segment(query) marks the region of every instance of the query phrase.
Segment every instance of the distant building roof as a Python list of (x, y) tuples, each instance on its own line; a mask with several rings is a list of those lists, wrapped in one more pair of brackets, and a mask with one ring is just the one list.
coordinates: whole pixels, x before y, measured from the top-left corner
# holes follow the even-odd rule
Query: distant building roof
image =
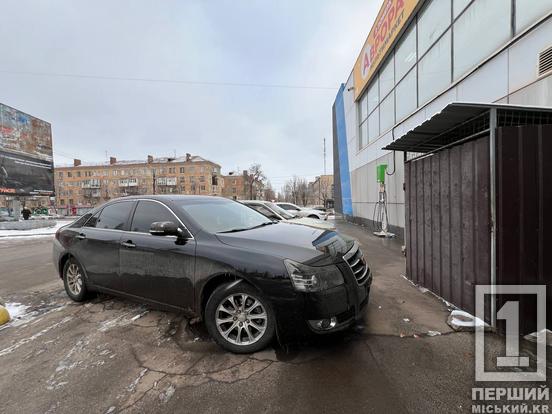
[(148, 159), (144, 160), (117, 160), (114, 162), (107, 161), (95, 163), (87, 162), (83, 162), (79, 165), (69, 164), (56, 164), (55, 167), (59, 168), (102, 167), (107, 167), (131, 165), (154, 164), (189, 162), (208, 162), (220, 167), (220, 165), (214, 162), (197, 155), (194, 155), (187, 158), (187, 156), (173, 157), (155, 157), (148, 163)]

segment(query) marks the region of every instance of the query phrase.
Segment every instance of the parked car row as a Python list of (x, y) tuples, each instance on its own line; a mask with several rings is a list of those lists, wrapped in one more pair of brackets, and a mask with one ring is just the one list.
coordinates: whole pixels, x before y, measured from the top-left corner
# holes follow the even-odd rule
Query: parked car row
[(168, 195), (164, 196), (135, 196), (112, 200), (57, 231), (53, 246), (54, 263), (64, 284), (68, 296), (75, 301), (85, 301), (91, 291), (106, 292), (164, 308), (182, 312), (188, 316), (202, 319), (214, 340), (227, 350), (238, 353), (254, 352), (266, 347), (276, 336), (281, 340), (300, 333), (322, 334), (341, 330), (351, 326), (357, 320), (368, 300), (372, 278), (372, 273), (356, 241), (331, 229), (299, 223), (303, 218), (285, 217), (285, 212), (265, 203), (260, 207), (270, 207), (269, 217), (242, 203), (218, 197)]

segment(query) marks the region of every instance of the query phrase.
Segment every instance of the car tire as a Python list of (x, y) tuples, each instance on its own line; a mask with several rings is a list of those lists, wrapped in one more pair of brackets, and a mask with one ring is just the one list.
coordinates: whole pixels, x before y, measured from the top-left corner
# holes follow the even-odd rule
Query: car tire
[(66, 293), (74, 302), (82, 302), (87, 298), (88, 292), (85, 281), (84, 272), (83, 268), (77, 260), (73, 258), (69, 258), (66, 262), (63, 268), (63, 280)]
[(318, 219), (319, 219), (319, 216), (312, 214), (308, 216), (309, 218)]
[[(251, 353), (259, 351), (267, 346), (273, 339), (275, 334), (276, 322), (275, 314), (269, 302), (263, 295), (250, 285), (242, 281), (237, 283), (233, 282), (219, 286), (210, 296), (205, 307), (204, 318), (207, 329), (212, 338), (223, 348), (234, 353)], [(245, 305), (242, 303), (245, 297)]]

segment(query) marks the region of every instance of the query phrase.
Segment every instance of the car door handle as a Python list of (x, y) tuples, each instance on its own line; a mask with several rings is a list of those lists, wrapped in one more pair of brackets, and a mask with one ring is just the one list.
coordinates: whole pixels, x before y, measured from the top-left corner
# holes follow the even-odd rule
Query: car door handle
[(76, 239), (82, 240), (86, 239), (86, 235), (83, 233), (79, 233), (76, 237)]
[(132, 241), (128, 240), (129, 241), (123, 242), (122, 241), (121, 246), (128, 248), (135, 248), (136, 246)]

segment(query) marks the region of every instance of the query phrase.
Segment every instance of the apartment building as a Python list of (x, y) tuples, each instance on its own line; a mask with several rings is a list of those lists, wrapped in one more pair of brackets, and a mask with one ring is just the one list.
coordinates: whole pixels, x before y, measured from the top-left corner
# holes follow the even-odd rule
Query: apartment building
[(222, 196), (236, 200), (261, 199), (262, 197), (263, 184), (257, 181), (253, 181), (252, 189), (250, 186), (250, 180), (252, 179), (247, 170), (243, 170), (242, 174), (235, 172), (231, 172), (227, 175), (223, 176), (223, 180), (224, 184), (222, 190)]
[(330, 174), (317, 176), (314, 181), (309, 184), (309, 191), (312, 196), (312, 203), (316, 205), (320, 205), (329, 208), (333, 208), (334, 196), (334, 177)]
[(145, 194), (178, 194), (221, 195), (223, 183), (220, 173), (221, 165), (187, 153), (185, 157), (155, 157), (148, 155), (146, 160), (129, 160), (119, 161), (114, 157), (110, 157), (109, 162), (93, 164), (85, 164), (76, 158), (71, 166), (55, 167), (56, 208), (63, 214), (80, 214), (87, 210), (112, 198)]

